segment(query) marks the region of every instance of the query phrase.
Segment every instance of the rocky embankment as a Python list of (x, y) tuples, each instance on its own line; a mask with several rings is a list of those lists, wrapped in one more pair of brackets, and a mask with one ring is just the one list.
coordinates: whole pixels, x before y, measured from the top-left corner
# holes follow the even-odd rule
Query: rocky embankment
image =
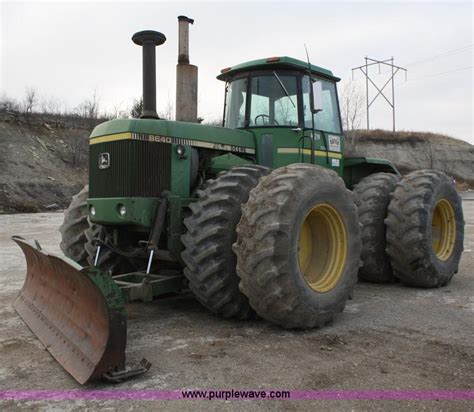
[(62, 209), (68, 205), (72, 196), (82, 188), (87, 179), (87, 140), (91, 127), (77, 122), (61, 120), (36, 115), (27, 117), (11, 113), (0, 113), (0, 213), (25, 212), (32, 212)]
[(390, 160), (404, 174), (414, 170), (427, 168), (440, 170), (460, 182), (464, 182), (466, 186), (474, 187), (474, 146), (464, 141), (437, 134), (418, 132), (390, 132), (382, 130), (359, 130), (348, 134), (346, 138), (346, 156), (361, 156), (383, 158)]

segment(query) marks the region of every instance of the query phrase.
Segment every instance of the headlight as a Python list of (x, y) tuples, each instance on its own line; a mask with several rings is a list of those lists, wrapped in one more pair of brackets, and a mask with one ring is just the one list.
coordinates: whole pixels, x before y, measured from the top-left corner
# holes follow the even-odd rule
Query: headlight
[(118, 210), (119, 215), (122, 217), (124, 217), (126, 215), (127, 211), (125, 206), (123, 205), (119, 205)]
[(90, 209), (90, 214), (93, 218), (96, 214), (96, 211), (94, 206), (91, 206)]
[(185, 146), (181, 145), (179, 145), (176, 147), (176, 151), (179, 158), (184, 158), (186, 153), (186, 149)]

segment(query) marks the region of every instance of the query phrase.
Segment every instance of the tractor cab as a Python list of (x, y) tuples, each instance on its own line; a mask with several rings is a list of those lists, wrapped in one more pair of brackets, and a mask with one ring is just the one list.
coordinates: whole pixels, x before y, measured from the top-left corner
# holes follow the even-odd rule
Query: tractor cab
[[(275, 147), (276, 153), (272, 153), (272, 162), (269, 166), (276, 167), (299, 161), (319, 164), (339, 169), (342, 150), (342, 131), (336, 84), (340, 79), (336, 77), (328, 70), (288, 57), (273, 57), (248, 62), (224, 69), (217, 78), (226, 82), (223, 125), (228, 128), (249, 130), (255, 135), (259, 149), (265, 150), (263, 146)], [(270, 158), (269, 154), (262, 154), (264, 158)]]

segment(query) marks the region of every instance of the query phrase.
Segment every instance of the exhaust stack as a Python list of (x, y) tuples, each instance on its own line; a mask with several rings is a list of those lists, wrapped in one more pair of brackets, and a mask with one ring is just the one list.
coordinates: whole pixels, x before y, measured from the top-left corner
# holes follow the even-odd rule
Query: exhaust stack
[(132, 41), (136, 44), (142, 46), (143, 66), (143, 106), (141, 118), (151, 118), (160, 119), (156, 111), (156, 65), (155, 48), (166, 41), (165, 35), (159, 32), (148, 30), (135, 33), (132, 37)]
[(176, 90), (176, 121), (197, 122), (198, 73), (198, 67), (193, 65), (189, 64), (189, 24), (193, 24), (194, 20), (184, 16), (178, 16), (179, 36), (177, 73)]

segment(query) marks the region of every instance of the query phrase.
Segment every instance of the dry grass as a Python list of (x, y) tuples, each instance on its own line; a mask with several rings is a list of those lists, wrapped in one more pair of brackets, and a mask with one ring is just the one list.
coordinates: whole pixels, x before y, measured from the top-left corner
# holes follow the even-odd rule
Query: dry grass
[(377, 142), (384, 141), (388, 143), (394, 142), (398, 143), (405, 142), (409, 143), (412, 142), (430, 142), (437, 141), (446, 144), (464, 144), (469, 145), (469, 143), (445, 135), (427, 132), (405, 131), (398, 131), (394, 132), (380, 129), (375, 129), (373, 130), (357, 130), (350, 132), (355, 134), (355, 140), (364, 141), (372, 141)]

